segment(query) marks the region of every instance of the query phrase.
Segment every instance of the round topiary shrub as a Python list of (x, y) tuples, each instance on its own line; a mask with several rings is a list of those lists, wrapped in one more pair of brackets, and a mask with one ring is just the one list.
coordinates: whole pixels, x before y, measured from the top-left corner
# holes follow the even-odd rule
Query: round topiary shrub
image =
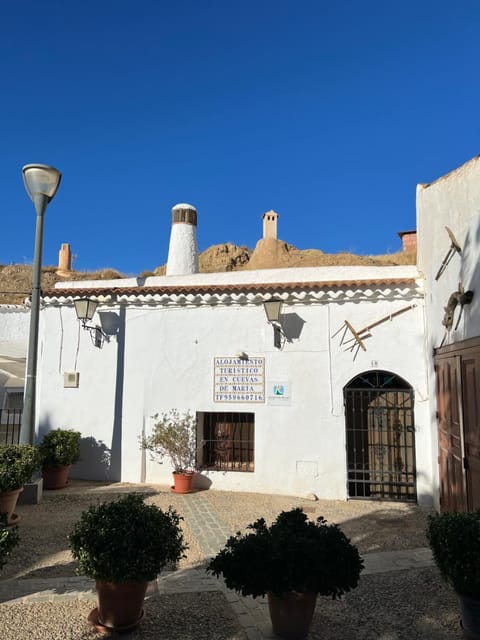
[(54, 429), (45, 434), (39, 446), (43, 469), (62, 467), (72, 465), (80, 460), (80, 443), (81, 433), (73, 430), (63, 429)]
[(439, 514), (429, 515), (426, 534), (431, 548), (434, 560), (443, 578), (457, 593), (474, 598), (480, 598), (480, 509), (473, 512), (447, 512)]
[(7, 445), (0, 445), (0, 492), (6, 492), (15, 490), (21, 488), (25, 483), (29, 481), (34, 473), (40, 470), (41, 466), (41, 458), (37, 447), (29, 444), (11, 444)]
[(97, 580), (108, 582), (149, 581), (154, 580), (168, 562), (178, 562), (187, 548), (180, 525), (182, 519), (172, 507), (165, 512), (155, 505), (144, 504), (144, 496), (132, 493), (111, 502), (104, 502), (91, 506), (83, 512), (69, 537), (69, 546), (73, 556), (79, 563), (77, 573), (86, 575)]
[(206, 570), (217, 576), (222, 575), (228, 588), (253, 597), (264, 596), (269, 592), (279, 596), (294, 592), (298, 593), (309, 592), (335, 598), (357, 586), (363, 563), (358, 551), (336, 524), (328, 524), (322, 516), (311, 522), (299, 507), (279, 514), (271, 526), (267, 526), (263, 517), (247, 527), (250, 531), (243, 535), (239, 533), (229, 538), (224, 548), (210, 562)]

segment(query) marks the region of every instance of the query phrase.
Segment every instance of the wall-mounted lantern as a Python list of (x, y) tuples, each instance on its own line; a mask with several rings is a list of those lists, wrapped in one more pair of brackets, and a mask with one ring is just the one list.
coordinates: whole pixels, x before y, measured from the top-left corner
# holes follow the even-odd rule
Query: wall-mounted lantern
[(265, 313), (268, 321), (274, 328), (274, 346), (280, 350), (282, 347), (282, 337), (284, 335), (280, 319), (283, 302), (279, 299), (273, 298), (264, 302)]
[(86, 298), (82, 298), (74, 300), (75, 309), (77, 317), (82, 323), (82, 327), (90, 332), (90, 334), (93, 344), (100, 349), (103, 345), (104, 340), (107, 336), (106, 335), (100, 326), (93, 324), (87, 324), (92, 320), (99, 302)]

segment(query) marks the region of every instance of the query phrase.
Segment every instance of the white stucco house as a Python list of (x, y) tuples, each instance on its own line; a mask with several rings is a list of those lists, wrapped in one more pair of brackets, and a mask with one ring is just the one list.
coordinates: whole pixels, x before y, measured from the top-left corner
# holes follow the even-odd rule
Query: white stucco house
[[(479, 297), (474, 293), (479, 276), (480, 159), (475, 158), (461, 168), (417, 190), (418, 265), (387, 267), (367, 266), (264, 269), (204, 274), (197, 273), (196, 239), (197, 211), (188, 204), (174, 206), (166, 276), (105, 281), (64, 282), (44, 293), (40, 322), (37, 421), (38, 436), (50, 428), (69, 427), (82, 432), (82, 462), (75, 466), (76, 477), (142, 482), (171, 483), (171, 467), (151, 462), (139, 446), (139, 437), (152, 427), (152, 415), (174, 408), (193, 411), (198, 417), (197, 446), (198, 484), (221, 489), (302, 495), (313, 493), (321, 498), (348, 499), (361, 498), (405, 500), (437, 505), (448, 484), (438, 461), (437, 394), (444, 403), (445, 389), (439, 385), (434, 366), (459, 346), (463, 348), (480, 344)], [(88, 298), (99, 302), (92, 329), (84, 329), (75, 314), (74, 299)], [(267, 322), (263, 303), (275, 299), (283, 302), (277, 328)], [(270, 243), (276, 239), (276, 215), (264, 214), (264, 239)], [(445, 308), (455, 291), (458, 302), (451, 325), (445, 327)], [(457, 470), (467, 493), (466, 471)], [(461, 250), (450, 251), (454, 237)]]
[[(171, 467), (151, 462), (139, 446), (139, 437), (151, 429), (153, 415), (174, 408), (193, 411), (198, 416), (197, 451), (200, 483), (222, 489), (306, 495), (312, 493), (322, 498), (373, 497), (431, 502), (434, 468), (431, 456), (436, 444), (430, 425), (424, 328), (425, 322), (423, 281), (415, 266), (387, 267), (335, 267), (268, 269), (206, 274), (196, 273), (191, 254), (196, 248), (196, 212), (188, 204), (174, 207), (168, 260), (177, 266), (162, 277), (108, 281), (62, 283), (43, 296), (38, 386), (38, 432), (61, 426), (81, 430), (85, 444), (82, 461), (74, 472), (85, 478), (171, 483)], [(94, 321), (104, 332), (83, 329), (74, 312), (73, 300), (86, 297), (100, 302)], [(272, 298), (283, 302), (277, 331), (267, 321), (263, 304)], [(277, 223), (275, 214), (264, 227), (264, 235), (270, 243)]]

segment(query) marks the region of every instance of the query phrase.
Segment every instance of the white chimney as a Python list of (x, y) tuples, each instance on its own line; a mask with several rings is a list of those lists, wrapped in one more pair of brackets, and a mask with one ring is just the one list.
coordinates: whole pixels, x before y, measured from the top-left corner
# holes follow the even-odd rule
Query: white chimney
[(197, 211), (192, 205), (183, 203), (174, 206), (172, 210), (172, 226), (170, 240), (166, 275), (185, 275), (198, 273), (198, 259), (197, 236), (196, 232), (197, 228)]

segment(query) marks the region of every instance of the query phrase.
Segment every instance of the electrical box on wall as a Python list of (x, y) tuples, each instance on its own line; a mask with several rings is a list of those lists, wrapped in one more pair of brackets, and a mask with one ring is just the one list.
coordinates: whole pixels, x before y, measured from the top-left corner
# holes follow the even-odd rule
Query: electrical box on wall
[(64, 388), (77, 388), (79, 385), (79, 372), (64, 372)]

